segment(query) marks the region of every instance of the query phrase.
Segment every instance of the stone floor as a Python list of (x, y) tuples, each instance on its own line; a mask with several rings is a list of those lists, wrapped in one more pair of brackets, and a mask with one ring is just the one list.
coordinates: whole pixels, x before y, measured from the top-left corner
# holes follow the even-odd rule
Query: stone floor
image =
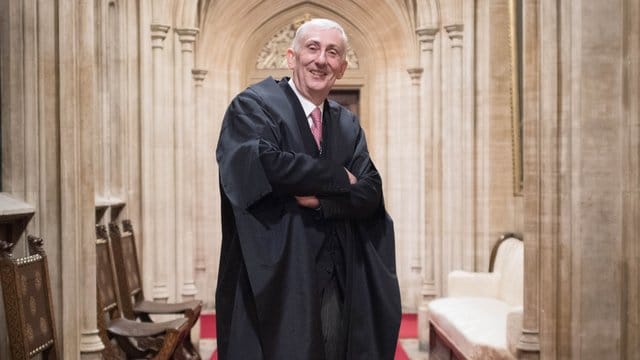
[(428, 360), (429, 357), (427, 352), (423, 352), (419, 350), (419, 344), (418, 339), (400, 339), (400, 342), (405, 352), (410, 360)]

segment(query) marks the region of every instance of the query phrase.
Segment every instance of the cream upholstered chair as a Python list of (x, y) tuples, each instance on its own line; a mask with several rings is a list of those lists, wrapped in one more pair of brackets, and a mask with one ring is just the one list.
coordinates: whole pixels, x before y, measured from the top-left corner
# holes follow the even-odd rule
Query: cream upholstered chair
[(434, 358), (459, 359), (515, 359), (515, 344), (518, 339), (522, 322), (524, 254), (522, 240), (513, 234), (504, 234), (493, 248), (489, 272), (470, 272), (457, 270), (448, 274), (448, 296), (434, 300), (429, 305), (430, 352)]

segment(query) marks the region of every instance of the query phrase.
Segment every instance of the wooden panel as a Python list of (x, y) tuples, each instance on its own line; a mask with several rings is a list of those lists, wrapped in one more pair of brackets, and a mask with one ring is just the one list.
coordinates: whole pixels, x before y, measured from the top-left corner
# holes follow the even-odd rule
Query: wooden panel
[(332, 90), (329, 95), (328, 98), (335, 101), (349, 109), (352, 112), (359, 117), (360, 101), (360, 95), (359, 90), (342, 90)]

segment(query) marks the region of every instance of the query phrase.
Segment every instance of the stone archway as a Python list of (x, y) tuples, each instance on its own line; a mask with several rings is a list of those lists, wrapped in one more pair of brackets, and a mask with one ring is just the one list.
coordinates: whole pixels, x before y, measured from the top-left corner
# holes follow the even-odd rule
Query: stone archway
[[(341, 89), (359, 89), (361, 117), (372, 156), (383, 177), (387, 207), (394, 217), (396, 225), (398, 272), (402, 290), (409, 291), (412, 286), (407, 280), (415, 270), (411, 270), (410, 259), (421, 241), (415, 224), (418, 220), (420, 201), (418, 197), (418, 171), (415, 165), (420, 152), (420, 140), (415, 130), (418, 126), (418, 117), (412, 104), (415, 95), (408, 69), (414, 68), (417, 64), (420, 50), (415, 31), (415, 8), (405, 1), (381, 1), (368, 4), (366, 8), (357, 2), (349, 1), (287, 1), (261, 2), (250, 5), (226, 0), (213, 3), (200, 15), (201, 27), (196, 54), (196, 67), (208, 70), (204, 93), (207, 133), (210, 140), (206, 147), (214, 149), (221, 120), (231, 98), (248, 84), (264, 77), (264, 71), (256, 68), (256, 60), (264, 46), (273, 36), (296, 20), (308, 16), (334, 19), (343, 25), (358, 59), (359, 69), (350, 69), (336, 85)], [(413, 296), (406, 296), (408, 308), (417, 307)], [(286, 75), (287, 71), (268, 73), (277, 76)], [(213, 164), (212, 177), (216, 178), (217, 170)], [(210, 189), (217, 189), (217, 184), (211, 184)]]

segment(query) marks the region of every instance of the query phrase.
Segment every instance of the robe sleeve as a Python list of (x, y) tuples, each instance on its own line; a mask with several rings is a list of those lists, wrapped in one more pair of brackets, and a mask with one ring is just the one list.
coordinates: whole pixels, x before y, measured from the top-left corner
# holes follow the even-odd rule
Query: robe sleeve
[(246, 210), (268, 194), (275, 192), (291, 195), (330, 194), (345, 193), (349, 191), (348, 176), (342, 167), (323, 159), (316, 159), (304, 153), (296, 153), (282, 150), (283, 137), (280, 130), (279, 120), (274, 118), (263, 106), (259, 97), (248, 89), (236, 97), (230, 105), (224, 117), (216, 153), (220, 171), (221, 186), (233, 205)]
[(352, 159), (347, 168), (354, 174), (358, 180), (357, 183), (350, 186), (350, 192), (342, 196), (328, 196), (319, 198), (323, 216), (328, 219), (362, 219), (367, 218), (373, 214), (378, 208), (381, 203), (382, 195), (382, 184), (380, 176), (369, 155), (363, 130), (360, 128), (358, 134), (356, 145)]

